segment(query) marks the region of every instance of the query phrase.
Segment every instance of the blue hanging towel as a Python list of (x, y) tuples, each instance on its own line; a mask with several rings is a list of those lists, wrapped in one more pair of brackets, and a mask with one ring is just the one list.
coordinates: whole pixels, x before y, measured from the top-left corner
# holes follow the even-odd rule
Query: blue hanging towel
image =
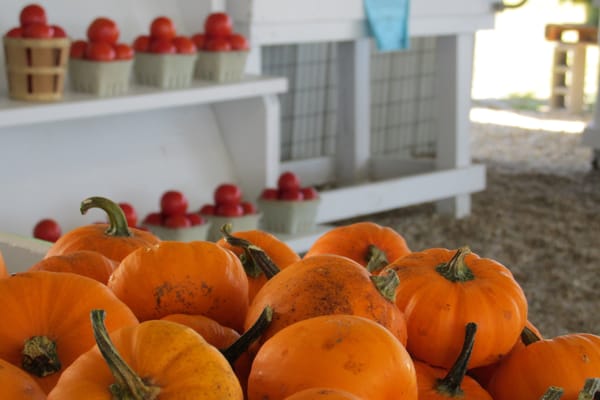
[(409, 46), (409, 34), (408, 30), (409, 16), (409, 6), (410, 0), (364, 0), (365, 12), (367, 19), (367, 23), (370, 33), (375, 39), (379, 51), (390, 51), (407, 49)]

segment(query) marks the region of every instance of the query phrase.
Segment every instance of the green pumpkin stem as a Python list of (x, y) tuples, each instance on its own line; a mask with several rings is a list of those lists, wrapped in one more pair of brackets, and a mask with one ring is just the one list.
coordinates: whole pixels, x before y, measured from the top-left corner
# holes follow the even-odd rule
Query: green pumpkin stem
[(31, 374), (38, 377), (44, 377), (60, 371), (62, 366), (57, 354), (56, 343), (52, 340), (45, 336), (33, 336), (25, 342), (22, 352), (22, 368)]
[(526, 326), (525, 326), (521, 332), (520, 337), (522, 342), (527, 346), (533, 343), (540, 341), (541, 339), (538, 335)]
[(564, 391), (562, 388), (554, 386), (550, 386), (548, 389), (541, 398), (540, 400), (557, 400), (561, 398)]
[(108, 365), (116, 381), (114, 384), (110, 385), (109, 389), (113, 396), (113, 400), (153, 400), (158, 398), (160, 391), (160, 387), (148, 385), (121, 357), (111, 340), (104, 324), (105, 314), (104, 310), (96, 309), (91, 311), (90, 315), (95, 339), (98, 347), (101, 353)]
[[(249, 276), (256, 277), (262, 272), (269, 279), (279, 273), (280, 269), (265, 252), (261, 248), (242, 238), (236, 237), (231, 234), (232, 228), (231, 224), (227, 223), (221, 227), (221, 231), (226, 242), (233, 247), (238, 247), (243, 249), (245, 258), (243, 261), (245, 269), (246, 265), (250, 265), (250, 272)], [(260, 272), (257, 273), (255, 267), (258, 266)], [(250, 274), (257, 274), (255, 276)]]
[(468, 365), (474, 344), (475, 336), (477, 329), (477, 323), (470, 322), (466, 324), (463, 346), (460, 353), (455, 362), (444, 378), (438, 380), (436, 384), (436, 389), (439, 393), (449, 397), (456, 397), (464, 395), (461, 385), (467, 370)]
[(371, 281), (374, 283), (380, 293), (390, 302), (395, 303), (397, 286), (398, 288), (400, 281), (396, 271), (390, 269), (386, 275), (374, 275), (370, 276)]
[(366, 259), (367, 263), (366, 268), (369, 272), (373, 273), (380, 270), (389, 264), (386, 254), (380, 248), (372, 244), (368, 246)]
[(588, 378), (585, 382), (584, 386), (582, 390), (578, 395), (577, 400), (595, 400), (600, 398), (600, 378)]
[(471, 270), (469, 269), (464, 260), (466, 256), (472, 252), (466, 245), (458, 249), (449, 262), (440, 264), (436, 267), (436, 271), (447, 279), (453, 282), (466, 282), (475, 278)]
[(111, 200), (110, 199), (98, 196), (93, 196), (82, 201), (80, 207), (80, 211), (83, 216), (90, 208), (99, 208), (105, 211), (109, 220), (109, 225), (105, 232), (106, 235), (117, 237), (127, 237), (132, 236), (128, 226), (126, 217), (123, 211), (119, 205)]
[(260, 337), (268, 327), (272, 319), (273, 311), (270, 306), (266, 306), (259, 316), (256, 322), (233, 343), (225, 349), (222, 349), (221, 352), (232, 366), (243, 353), (247, 351), (251, 344), (260, 338)]

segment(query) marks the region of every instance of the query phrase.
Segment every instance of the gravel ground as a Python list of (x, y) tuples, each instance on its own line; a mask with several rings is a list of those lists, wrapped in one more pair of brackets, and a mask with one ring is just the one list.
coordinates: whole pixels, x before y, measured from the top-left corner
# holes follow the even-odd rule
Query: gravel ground
[[(561, 132), (560, 121), (550, 120), (554, 117), (577, 124), (577, 118), (546, 113), (520, 113), (512, 116), (528, 117), (539, 124), (533, 129), (503, 126), (483, 121), (487, 118), (473, 114), (472, 135), (472, 153), (474, 161), (487, 164), (487, 188), (472, 196), (472, 215), (459, 220), (437, 214), (433, 204), (424, 204), (369, 216), (364, 218), (396, 229), (404, 236), (413, 251), (434, 247), (456, 248), (466, 244), (479, 256), (494, 259), (510, 268), (526, 294), (529, 304), (529, 318), (547, 338), (571, 332), (587, 332), (600, 334), (599, 300), (596, 296), (600, 293), (600, 234), (600, 171), (591, 168), (592, 150), (580, 144), (581, 135), (567, 132), (573, 125)], [(481, 112), (490, 114), (488, 120), (498, 111), (489, 109)]]

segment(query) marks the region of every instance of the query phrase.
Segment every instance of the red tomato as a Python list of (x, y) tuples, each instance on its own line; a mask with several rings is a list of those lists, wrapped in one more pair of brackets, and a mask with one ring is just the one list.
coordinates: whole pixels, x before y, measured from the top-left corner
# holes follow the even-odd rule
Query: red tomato
[(135, 209), (130, 203), (124, 202), (117, 203), (123, 211), (124, 213), (129, 227), (135, 227), (137, 224), (138, 219), (136, 210)]
[(150, 42), (149, 51), (153, 53), (166, 54), (176, 54), (176, 48), (174, 44), (173, 44), (171, 40), (156, 38), (152, 38)]
[(119, 43), (114, 46), (114, 47), (116, 55), (116, 59), (119, 60), (128, 60), (133, 59), (135, 53), (133, 48), (127, 44), (123, 43)]
[(279, 193), (279, 198), (280, 200), (289, 201), (300, 201), (304, 200), (302, 191), (300, 189), (296, 188), (297, 189), (290, 189), (280, 190)]
[(296, 189), (296, 190), (300, 188), (300, 181), (296, 174), (292, 172), (287, 171), (280, 174), (277, 185), (279, 190), (287, 190)]
[(30, 23), (23, 28), (23, 38), (52, 38), (54, 34), (54, 29), (50, 26), (45, 24), (39, 23)]
[(87, 30), (87, 35), (88, 39), (92, 42), (97, 41), (101, 41), (113, 44), (117, 42), (120, 32), (118, 27), (116, 23), (112, 20), (108, 18), (104, 17), (99, 17), (92, 21)]
[(19, 38), (23, 36), (23, 29), (20, 27), (16, 27), (11, 29), (5, 34), (6, 37)]
[(77, 40), (73, 42), (72, 41), (70, 48), (70, 52), (69, 57), (77, 59), (84, 59), (87, 51), (88, 44), (87, 41), (83, 40)]
[(161, 16), (154, 19), (150, 26), (150, 34), (151, 38), (164, 39), (169, 40), (173, 39), (176, 35), (176, 30), (174, 25), (171, 19), (165, 16)]
[(241, 204), (242, 207), (244, 211), (244, 214), (253, 214), (257, 213), (257, 210), (256, 205), (248, 201), (243, 201)]
[(59, 224), (55, 220), (51, 219), (42, 219), (34, 225), (33, 233), (33, 237), (38, 239), (45, 240), (51, 242), (56, 242), (62, 233)]
[(181, 215), (172, 215), (167, 217), (164, 221), (164, 226), (171, 228), (187, 228), (192, 226), (192, 224), (185, 214)]
[(221, 204), (216, 206), (215, 211), (215, 215), (219, 216), (234, 217), (244, 216), (244, 211), (243, 207), (239, 204)]
[(147, 52), (149, 51), (150, 41), (150, 37), (147, 35), (141, 35), (137, 37), (136, 38), (132, 45), (134, 51), (143, 52)]
[(223, 204), (232, 205), (236, 205), (240, 204), (242, 197), (242, 191), (237, 185), (229, 183), (219, 185), (214, 192), (214, 200), (217, 207)]
[(306, 188), (301, 188), (301, 192), (304, 200), (313, 200), (319, 198), (317, 190), (313, 187), (304, 187)]
[(193, 54), (197, 52), (197, 48), (194, 42), (190, 38), (183, 36), (176, 36), (172, 41), (172, 42), (176, 48), (177, 53), (184, 54)]
[(147, 214), (143, 221), (143, 224), (161, 226), (159, 225), (163, 225), (163, 215), (159, 212), (153, 212), (148, 214)]
[(167, 216), (180, 215), (185, 215), (187, 211), (188, 205), (188, 201), (186, 197), (182, 192), (174, 190), (170, 190), (163, 193), (160, 200), (160, 208), (162, 213)]
[(274, 200), (278, 199), (279, 193), (277, 189), (275, 188), (267, 188), (263, 190), (260, 196), (261, 198), (266, 199)]
[(202, 206), (199, 211), (199, 214), (206, 215), (214, 215), (215, 211), (215, 206), (211, 204), (206, 204)]
[(196, 213), (187, 213), (186, 216), (190, 222), (192, 226), (200, 225), (204, 223), (205, 221), (203, 217), (200, 214)]
[(61, 27), (57, 25), (51, 25), (54, 31), (53, 37), (58, 38), (63, 38), (67, 37), (67, 35), (64, 29)]
[(209, 36), (220, 37), (225, 38), (229, 36), (233, 33), (233, 21), (227, 13), (221, 12), (216, 12), (208, 15), (208, 16), (205, 20), (204, 28), (204, 32)]
[(242, 35), (237, 33), (233, 33), (229, 38), (230, 45), (232, 50), (242, 51), (249, 50), (250, 45), (248, 41), (245, 36)]
[(194, 34), (191, 38), (195, 45), (196, 45), (197, 49), (203, 49), (205, 45), (206, 37), (207, 36), (201, 33), (196, 33), (198, 34)]
[(21, 10), (19, 18), (21, 26), (24, 27), (32, 23), (47, 24), (47, 20), (46, 13), (43, 7), (39, 5), (35, 4), (31, 4), (26, 6)]
[(111, 43), (100, 41), (88, 43), (86, 51), (86, 59), (96, 61), (113, 61), (116, 57), (116, 53)]
[(231, 46), (227, 38), (223, 37), (208, 37), (205, 42), (204, 46), (204, 50), (211, 51), (231, 51)]

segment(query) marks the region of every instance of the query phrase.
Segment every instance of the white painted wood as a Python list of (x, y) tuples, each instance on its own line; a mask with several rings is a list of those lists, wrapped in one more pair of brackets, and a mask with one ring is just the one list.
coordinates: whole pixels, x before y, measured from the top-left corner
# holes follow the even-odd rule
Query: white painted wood
[(402, 176), (407, 176), (434, 171), (435, 169), (435, 160), (429, 159), (407, 159), (394, 156), (377, 156), (372, 158), (371, 163), (371, 173), (374, 178), (378, 180)]
[(292, 171), (297, 174), (300, 180), (303, 185), (317, 185), (334, 182), (336, 178), (335, 169), (335, 159), (332, 157), (319, 157), (307, 159), (282, 162), (280, 166), (280, 171)]
[(0, 232), (0, 252), (9, 273), (25, 272), (31, 266), (42, 259), (49, 248), (51, 243), (22, 236)]

